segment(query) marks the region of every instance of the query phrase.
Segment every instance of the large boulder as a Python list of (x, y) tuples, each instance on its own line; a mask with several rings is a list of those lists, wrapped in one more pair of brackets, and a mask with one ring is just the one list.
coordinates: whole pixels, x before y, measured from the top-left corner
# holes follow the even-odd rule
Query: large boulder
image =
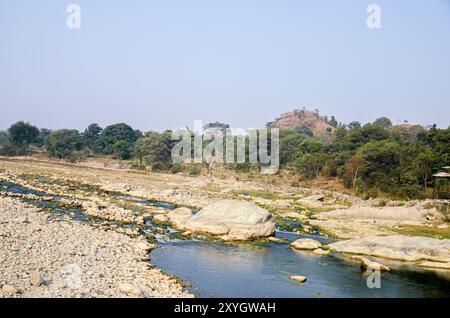
[(177, 209), (166, 214), (172, 224), (176, 227), (183, 230), (198, 233), (218, 236), (225, 240), (247, 240), (260, 237), (265, 237), (273, 235), (275, 231), (275, 224), (270, 213), (252, 203), (244, 201), (226, 200), (221, 200), (210, 204), (196, 214), (188, 213), (186, 209)]
[(450, 262), (450, 240), (446, 239), (442, 240), (423, 237), (411, 237), (400, 235), (392, 235), (390, 236), (374, 236), (356, 239), (341, 241), (330, 244), (329, 248), (339, 252), (353, 254), (366, 255), (396, 260), (409, 261), (420, 261), (424, 260), (438, 262)]

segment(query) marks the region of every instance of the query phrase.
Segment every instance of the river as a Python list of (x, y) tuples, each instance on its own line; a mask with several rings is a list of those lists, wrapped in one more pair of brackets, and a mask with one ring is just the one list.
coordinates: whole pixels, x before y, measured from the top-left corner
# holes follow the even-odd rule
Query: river
[[(141, 232), (155, 237), (158, 241), (159, 248), (150, 253), (151, 262), (168, 273), (189, 282), (188, 289), (198, 297), (243, 297), (258, 298), (269, 297), (273, 298), (322, 297), (384, 297), (450, 297), (450, 280), (444, 278), (434, 271), (406, 267), (381, 275), (381, 288), (367, 288), (367, 275), (356, 264), (336, 255), (324, 256), (317, 256), (291, 249), (288, 244), (272, 243), (248, 243), (234, 244), (208, 239), (181, 239), (175, 235), (176, 231), (169, 228), (163, 233), (161, 227), (157, 227), (148, 220), (145, 226), (140, 228)], [(55, 201), (48, 202), (24, 200), (50, 209), (59, 217), (63, 218), (70, 213), (75, 221), (94, 222), (99, 220), (83, 216), (81, 209), (61, 209), (57, 203), (60, 198), (55, 197)], [(293, 240), (304, 237), (309, 237), (328, 244), (331, 240), (325, 237), (316, 235), (303, 235), (287, 232), (277, 231), (277, 237)], [(7, 192), (42, 195), (42, 193), (24, 188), (12, 183), (0, 182), (0, 188)], [(302, 284), (288, 279), (292, 275), (307, 276), (307, 282)], [(167, 204), (142, 200), (137, 200), (141, 204), (155, 205), (172, 208)]]

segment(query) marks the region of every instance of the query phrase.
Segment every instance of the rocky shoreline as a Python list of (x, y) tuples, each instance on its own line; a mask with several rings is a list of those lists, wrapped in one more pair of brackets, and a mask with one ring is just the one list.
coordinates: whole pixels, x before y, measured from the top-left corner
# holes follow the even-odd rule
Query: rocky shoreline
[(51, 219), (39, 209), (25, 204), (13, 198), (2, 197), (0, 201), (0, 258), (2, 262), (0, 269), (0, 297), (164, 297), (192, 297), (175, 278), (169, 277), (160, 270), (152, 267), (148, 260), (148, 252), (154, 247), (142, 237), (132, 237), (104, 228), (98, 228), (80, 222), (62, 221)]

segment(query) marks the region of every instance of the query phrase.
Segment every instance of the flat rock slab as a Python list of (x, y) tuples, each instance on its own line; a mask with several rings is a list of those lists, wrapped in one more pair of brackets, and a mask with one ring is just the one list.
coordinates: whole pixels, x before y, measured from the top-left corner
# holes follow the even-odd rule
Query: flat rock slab
[(375, 207), (354, 207), (346, 209), (335, 210), (328, 212), (323, 212), (319, 214), (319, 217), (325, 219), (361, 221), (365, 221), (396, 222), (404, 224), (422, 224), (428, 221), (442, 218), (442, 214), (434, 209), (430, 209), (422, 210), (415, 207), (381, 207), (383, 208)]
[(411, 237), (400, 235), (393, 235), (389, 236), (374, 236), (356, 239), (342, 241), (330, 244), (329, 248), (342, 253), (366, 255), (388, 259), (414, 262), (426, 260), (436, 262), (441, 262), (445, 263), (450, 262), (450, 240), (441, 240), (423, 237)]

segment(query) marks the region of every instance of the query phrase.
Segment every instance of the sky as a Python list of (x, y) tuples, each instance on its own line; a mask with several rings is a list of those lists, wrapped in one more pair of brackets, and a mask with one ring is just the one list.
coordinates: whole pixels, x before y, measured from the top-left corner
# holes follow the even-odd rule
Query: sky
[[(49, 129), (72, 128), (82, 130), (93, 121), (103, 126), (123, 121), (142, 131), (172, 129), (194, 125), (194, 120), (225, 122), (236, 128), (261, 127), (281, 114), (304, 106), (347, 123), (356, 120), (365, 123), (386, 115), (395, 123), (405, 121), (427, 125), (435, 123), (445, 129), (450, 123), (450, 0), (369, 0), (147, 0), (114, 1), (110, 0), (13, 0), (0, 0), (0, 129), (7, 129), (12, 123), (21, 120)], [(81, 29), (69, 29), (66, 24), (68, 4), (77, 3), (81, 9)], [(377, 3), (381, 9), (381, 29), (369, 29), (366, 24), (368, 4)]]

